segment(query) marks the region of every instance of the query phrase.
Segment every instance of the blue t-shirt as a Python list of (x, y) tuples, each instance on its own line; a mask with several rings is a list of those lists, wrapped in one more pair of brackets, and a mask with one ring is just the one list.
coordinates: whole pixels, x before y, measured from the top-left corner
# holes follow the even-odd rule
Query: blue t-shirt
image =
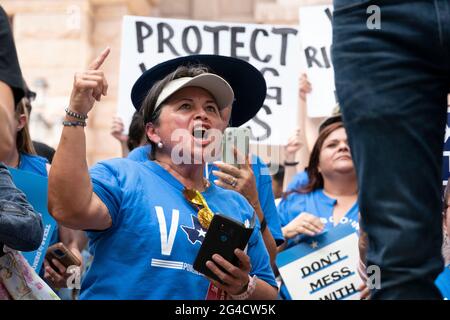
[[(260, 204), (266, 220), (267, 225), (278, 247), (284, 242), (284, 238), (282, 234), (280, 222), (274, 199), (272, 187), (272, 181), (268, 167), (259, 157), (252, 155), (252, 168), (254, 173)], [(141, 162), (144, 162), (148, 160), (148, 156), (151, 150), (151, 145), (146, 145), (133, 149), (126, 158)], [(208, 176), (211, 183), (218, 178), (211, 174), (212, 170), (218, 170), (218, 168), (212, 165), (208, 166), (209, 173)]]
[(303, 171), (299, 172), (293, 177), (291, 181), (288, 185), (286, 190), (289, 191), (295, 190), (307, 184), (309, 180), (308, 175), (306, 171)]
[[(18, 169), (30, 172), (46, 177), (48, 177), (47, 167), (48, 161), (47, 159), (37, 155), (33, 155), (24, 153), (20, 153), (20, 161)], [(56, 224), (50, 240), (49, 245), (50, 246), (58, 242), (59, 242), (59, 233), (58, 224)], [(44, 269), (41, 269), (42, 274)]]
[[(80, 299), (205, 299), (209, 283), (207, 279), (193, 270), (192, 265), (206, 233), (198, 221), (197, 212), (185, 199), (182, 193), (184, 186), (162, 167), (152, 161), (138, 162), (127, 159), (114, 159), (98, 163), (90, 171), (94, 191), (108, 208), (113, 224), (108, 230), (97, 232), (89, 231), (90, 248), (94, 258), (82, 284)], [(223, 214), (243, 222), (250, 221), (253, 215), (253, 210), (245, 199), (236, 192), (225, 190), (212, 184), (203, 194), (213, 212)], [(247, 253), (251, 259), (252, 269), (250, 273), (256, 275), (276, 288), (274, 277), (267, 252), (257, 224), (250, 239)]]
[(443, 272), (439, 275), (435, 281), (435, 284), (438, 288), (443, 296), (444, 300), (450, 300), (450, 264), (444, 268)]
[[(301, 213), (303, 212), (307, 212), (317, 217), (319, 217), (324, 225), (323, 233), (334, 227), (333, 215), (332, 215), (336, 200), (329, 197), (323, 192), (323, 189), (318, 189), (314, 191), (306, 194), (294, 192), (290, 194), (286, 198), (281, 201), (278, 207), (278, 211), (280, 216), (281, 224), (284, 227)], [(341, 219), (339, 223), (343, 224), (350, 223), (353, 228), (357, 231), (359, 230), (358, 215), (359, 209), (357, 201)], [(304, 235), (299, 235), (287, 241), (287, 248), (292, 247), (309, 236)], [(284, 284), (281, 285), (280, 293), (282, 298), (290, 300), (291, 298)]]
[(24, 153), (20, 153), (20, 162), (18, 168), (18, 169), (30, 172), (46, 177), (48, 177), (47, 169), (46, 166), (48, 162), (47, 159), (44, 158), (37, 155), (33, 155)]
[[(318, 189), (314, 191), (306, 194), (294, 192), (290, 194), (279, 203), (278, 210), (282, 227), (285, 226), (304, 211), (320, 218), (324, 225), (324, 231), (334, 227), (333, 216), (332, 215), (336, 200), (329, 197), (323, 192), (323, 189)], [(359, 209), (357, 202), (356, 202), (344, 216), (343, 216), (339, 222), (340, 224), (350, 223), (357, 232), (359, 229), (358, 215)], [(288, 240), (288, 248), (302, 241), (306, 236), (303, 235), (300, 235)]]
[(128, 154), (127, 158), (135, 161), (142, 162), (149, 160), (149, 155), (151, 151), (151, 146), (150, 144), (146, 144), (146, 145), (135, 148)]

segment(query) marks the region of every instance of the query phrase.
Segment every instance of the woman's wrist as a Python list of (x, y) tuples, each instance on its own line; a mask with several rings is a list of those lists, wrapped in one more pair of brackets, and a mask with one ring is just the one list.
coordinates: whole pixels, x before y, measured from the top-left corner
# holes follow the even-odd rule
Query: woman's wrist
[(242, 293), (233, 295), (234, 294), (230, 294), (230, 297), (234, 300), (246, 300), (253, 294), (256, 289), (257, 276), (256, 275), (252, 276), (248, 275), (249, 279), (249, 280), (247, 283), (243, 288), (244, 291)]
[(282, 228), (282, 234), (285, 239), (291, 239), (293, 236), (293, 232), (292, 228), (288, 225)]
[(294, 162), (295, 160), (296, 151), (295, 153), (287, 153), (286, 151), (285, 155), (285, 159), (284, 162)]

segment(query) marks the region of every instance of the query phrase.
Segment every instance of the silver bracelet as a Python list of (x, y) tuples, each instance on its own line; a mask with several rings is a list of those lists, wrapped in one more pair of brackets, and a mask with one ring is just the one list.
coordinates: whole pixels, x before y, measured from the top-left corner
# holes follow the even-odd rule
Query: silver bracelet
[(65, 109), (66, 114), (77, 119), (82, 120), (83, 120), (83, 121), (88, 119), (88, 116), (83, 114), (77, 113), (73, 111), (68, 108)]

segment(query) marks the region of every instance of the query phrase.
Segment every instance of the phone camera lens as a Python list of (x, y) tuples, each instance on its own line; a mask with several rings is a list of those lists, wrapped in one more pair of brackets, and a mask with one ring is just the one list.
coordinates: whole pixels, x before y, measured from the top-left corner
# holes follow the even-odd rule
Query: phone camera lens
[(229, 239), (228, 238), (226, 235), (222, 235), (221, 234), (220, 239), (222, 242), (225, 242)]

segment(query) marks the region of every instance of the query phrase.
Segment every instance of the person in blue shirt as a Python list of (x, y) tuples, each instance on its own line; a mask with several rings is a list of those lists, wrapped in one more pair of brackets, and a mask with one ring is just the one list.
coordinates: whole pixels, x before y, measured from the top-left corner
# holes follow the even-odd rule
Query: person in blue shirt
[[(358, 215), (359, 209), (357, 204), (358, 186), (345, 130), (342, 122), (336, 122), (328, 126), (321, 131), (311, 153), (307, 170), (307, 177), (303, 177), (303, 182), (295, 189), (291, 189), (279, 204), (278, 209), (282, 226), (283, 235), (287, 239), (287, 243), (282, 249), (289, 248), (309, 237), (313, 237), (334, 227), (339, 224), (351, 224), (355, 231), (359, 230)], [(291, 299), (286, 287), (282, 284), (280, 293), (282, 298)]]
[[(193, 262), (205, 237), (211, 218), (211, 212), (228, 216), (247, 224), (254, 216), (254, 212), (245, 199), (237, 192), (225, 190), (209, 183), (203, 176), (205, 148), (215, 142), (210, 137), (198, 135), (208, 129), (220, 129), (223, 125), (222, 109), (231, 107), (235, 96), (240, 97), (238, 89), (232, 90), (227, 81), (213, 73), (204, 65), (192, 65), (179, 58), (173, 71), (167, 68), (167, 63), (161, 63), (143, 73), (133, 86), (132, 99), (136, 108), (142, 108), (147, 138), (152, 146), (151, 161), (138, 162), (127, 159), (114, 159), (100, 162), (88, 171), (84, 129), (88, 113), (107, 91), (107, 82), (100, 68), (109, 53), (109, 47), (91, 64), (89, 70), (76, 75), (69, 109), (66, 116), (59, 146), (54, 158), (49, 177), (49, 208), (52, 215), (66, 226), (89, 231), (90, 245), (94, 258), (81, 288), (80, 299), (200, 299), (224, 297), (220, 292), (233, 299), (275, 299), (277, 294), (276, 284), (267, 253), (257, 223), (245, 251), (237, 249), (233, 251), (241, 264), (236, 267), (216, 253), (206, 265), (222, 282), (205, 277), (193, 269)], [(236, 74), (249, 80), (262, 75), (253, 67), (240, 59), (211, 55), (212, 59)], [(187, 190), (197, 190), (208, 204), (209, 211), (204, 202), (197, 208), (185, 197)], [(180, 147), (184, 156), (181, 162), (172, 152)], [(265, 97), (265, 90), (253, 92), (260, 97)], [(175, 130), (182, 135), (174, 139)]]
[[(267, 165), (256, 155), (252, 155), (251, 162), (251, 166), (243, 165), (236, 169), (228, 165), (222, 163), (208, 164), (205, 169), (205, 176), (212, 182), (226, 189), (233, 189), (243, 195), (254, 206), (260, 206), (260, 213), (258, 216), (261, 222), (264, 219), (267, 226), (262, 232), (263, 238), (270, 255), (272, 265), (274, 262), (277, 250), (276, 246), (282, 245), (284, 240), (272, 189), (272, 182)], [(151, 150), (151, 146), (148, 144), (133, 149), (127, 156), (128, 159), (140, 162), (148, 161)], [(224, 179), (218, 179), (214, 174), (214, 170), (217, 174), (218, 167), (227, 169), (230, 176), (229, 180)], [(237, 183), (234, 187), (224, 181), (230, 181), (231, 177), (235, 178)]]
[[(297, 173), (291, 178), (288, 180), (289, 182), (286, 188), (287, 192), (294, 190), (300, 189), (300, 188), (308, 183), (308, 174), (306, 170)], [(338, 103), (333, 110), (333, 114), (325, 119), (319, 124), (318, 133), (319, 134), (327, 127), (332, 124), (343, 121), (341, 112), (340, 111), (340, 107)]]
[[(3, 128), (14, 128), (13, 132), (7, 134), (12, 136), (12, 143), (4, 153), (0, 157), (0, 161), (4, 161), (7, 166), (39, 175), (47, 178), (50, 166), (47, 159), (37, 155), (29, 132), (29, 114), (31, 109), (30, 92), (25, 84), (25, 95), (13, 109), (8, 109), (9, 119), (5, 117), (0, 121)], [(73, 230), (57, 225), (50, 239), (49, 246), (61, 241), (78, 257), (81, 258), (80, 250), (77, 245), (85, 239), (81, 232)], [(41, 268), (40, 276), (53, 288), (60, 288), (66, 286), (66, 281), (70, 274), (66, 273), (66, 268), (56, 261), (54, 264), (60, 268), (55, 270), (44, 260), (45, 268)], [(3, 138), (6, 134), (0, 134)]]
[[(254, 208), (262, 225), (262, 235), (271, 259), (271, 264), (274, 264), (277, 251), (277, 246), (284, 244), (284, 238), (282, 234), (281, 227), (275, 203), (272, 187), (272, 181), (269, 168), (258, 156), (252, 155), (247, 164), (243, 164), (236, 167), (220, 162), (216, 162), (213, 164), (207, 164), (205, 170), (205, 175), (209, 181), (216, 184), (221, 187), (237, 191), (245, 197)], [(151, 150), (151, 146), (148, 144), (137, 148), (134, 143), (133, 148), (126, 158), (141, 162), (148, 161)], [(224, 121), (226, 125), (220, 130), (225, 130), (226, 126), (230, 123), (236, 126), (243, 124), (252, 118), (251, 114), (244, 117), (237, 113), (233, 114), (230, 109), (223, 111)], [(130, 132), (137, 132), (136, 128), (136, 124), (142, 123), (142, 119), (134, 115), (130, 127)], [(116, 129), (114, 137), (118, 138), (118, 133)], [(235, 181), (234, 187), (228, 182)], [(135, 137), (133, 141), (141, 141)]]
[(338, 122), (328, 126), (320, 133), (312, 151), (307, 170), (308, 178), (306, 184), (301, 184), (299, 188), (291, 190), (288, 194), (280, 203), (278, 209), (282, 226), (283, 234), (288, 241), (286, 248), (290, 247), (301, 241), (306, 236), (314, 236), (341, 223), (350, 223), (357, 231), (358, 227), (358, 214), (359, 210), (357, 202), (358, 189), (355, 172), (347, 141), (347, 137), (342, 122)]

